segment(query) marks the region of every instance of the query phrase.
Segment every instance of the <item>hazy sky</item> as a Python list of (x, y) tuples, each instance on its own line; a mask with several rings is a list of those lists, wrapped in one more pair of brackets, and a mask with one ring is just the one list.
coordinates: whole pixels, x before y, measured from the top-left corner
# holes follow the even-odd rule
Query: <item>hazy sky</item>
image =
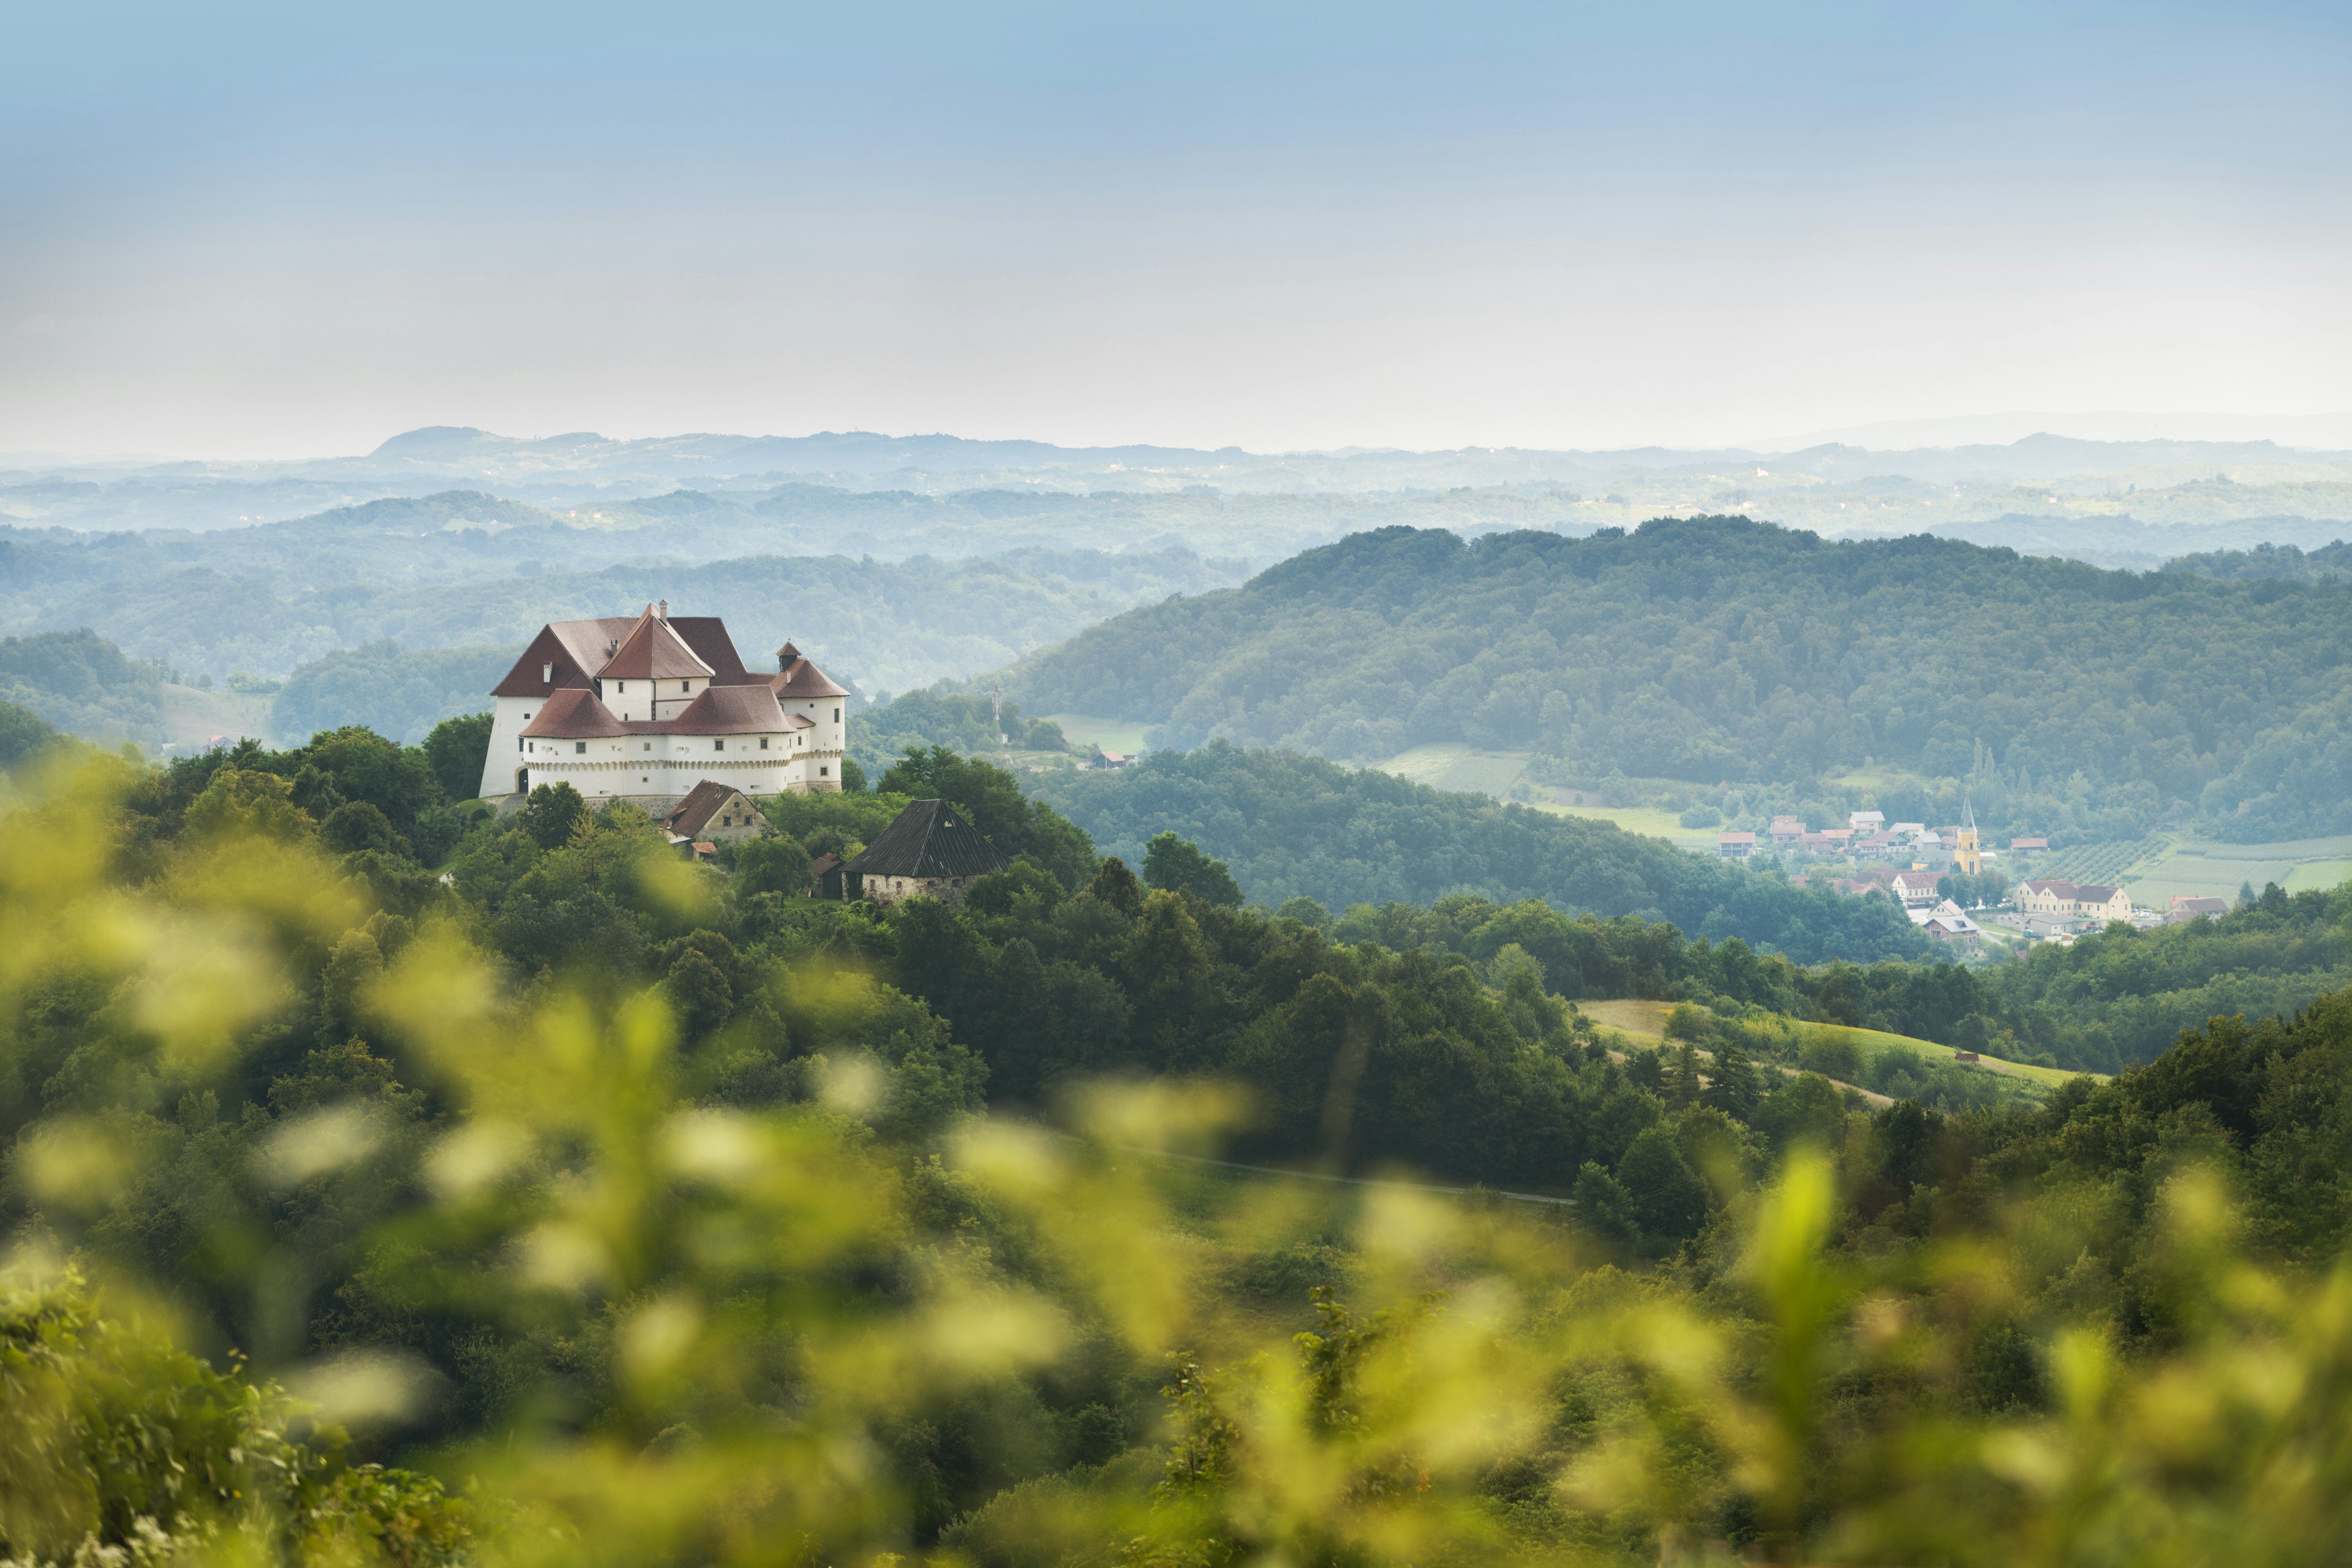
[(1688, 444), (2010, 408), (2315, 414), (2352, 405), (2352, 5), (2034, 5), (1380, 6), (527, 7), (426, 5), (162, 9), (4, 1), (9, 59), (0, 91), (0, 449), (289, 456), (358, 450), (417, 424), (471, 424), (519, 435), (843, 429), (1251, 447)]

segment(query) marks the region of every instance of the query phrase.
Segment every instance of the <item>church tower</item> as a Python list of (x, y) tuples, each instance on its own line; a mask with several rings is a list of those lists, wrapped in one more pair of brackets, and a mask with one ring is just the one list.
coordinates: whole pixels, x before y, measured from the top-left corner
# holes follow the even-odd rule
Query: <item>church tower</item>
[(1964, 799), (1963, 821), (1957, 837), (1955, 854), (1956, 868), (1972, 878), (1980, 876), (1982, 869), (1978, 829), (1973, 815), (1972, 803)]

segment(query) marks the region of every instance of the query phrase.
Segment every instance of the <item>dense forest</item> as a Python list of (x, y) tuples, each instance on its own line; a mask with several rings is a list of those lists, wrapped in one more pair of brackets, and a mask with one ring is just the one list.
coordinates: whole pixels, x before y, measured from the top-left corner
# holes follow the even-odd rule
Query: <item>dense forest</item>
[(161, 739), (163, 669), (159, 665), (127, 658), (120, 648), (85, 629), (0, 638), (0, 701), (35, 713), (55, 727), (97, 738)]
[[(2115, 1004), (2202, 976), (2341, 972), (2352, 897), (2264, 895), (2223, 921), (2093, 939), (1995, 978), (1908, 963), (1801, 967), (1738, 942), (1471, 897), (1329, 912), (1304, 899), (1269, 914), (1198, 846), (1162, 833), (1130, 867), (988, 763), (926, 748), (858, 794), (787, 796), (726, 868), (682, 862), (643, 814), (545, 787), (508, 817), (447, 797), (478, 741), (460, 725), (409, 748), (353, 730), (147, 769), (49, 742), (0, 819), (0, 898), (16, 941), (0, 969), (0, 1205), (20, 1247), (0, 1284), (0, 1549), (25, 1562), (773, 1562), (938, 1552), (982, 1565), (1461, 1558), (1643, 1563), (1736, 1550), (1779, 1559), (2008, 1564), (2067, 1534), (2066, 1561), (2308, 1563), (2340, 1556), (2352, 1281), (2337, 1260), (2352, 1210), (2352, 1004), (2337, 993), (2287, 1018), (2214, 1019), (2114, 1080), (2074, 1079), (2036, 1103), (1969, 1095), (1958, 1067), (1886, 1081), (1905, 1096), (1880, 1109), (1769, 1048), (1769, 1014), (1997, 1038), (2038, 1010), (2093, 1032)], [(961, 903), (843, 904), (804, 897), (809, 856), (866, 843), (914, 796), (947, 798), (1014, 858)], [(1612, 1052), (1575, 998), (1680, 998), (1672, 1049)], [(1199, 1163), (1216, 1157), (1486, 1184), (1456, 1199), (1425, 1187), (1321, 1185)]]
[(2165, 570), (2219, 578), (2248, 580), (2338, 581), (2352, 577), (2352, 544), (2339, 539), (2307, 552), (2293, 543), (2262, 543), (2248, 549), (2202, 552), (2183, 555), (2165, 563)]
[(2326, 787), (2341, 759), (2312, 756), (2314, 736), (2328, 738), (2352, 641), (2352, 585), (2113, 572), (1933, 538), (1835, 542), (1735, 518), (1664, 520), (1580, 539), (1518, 532), (1467, 542), (1444, 532), (1382, 530), (1297, 556), (1239, 587), (1131, 611), (1030, 659), (1007, 684), (1034, 708), (1149, 721), (1172, 747), (1216, 737), (1368, 762), (1433, 741), (1529, 750), (1574, 770), (1700, 781), (1806, 781), (1875, 764), (1969, 783), (1979, 816), (1996, 831), (2134, 834), (2200, 810), (2241, 831), (2291, 837), (2352, 830), (2352, 796)]
[(1452, 892), (1472, 892), (1503, 902), (1538, 899), (1568, 910), (1636, 915), (1714, 939), (1733, 936), (1781, 950), (1801, 961), (1925, 957), (1928, 944), (1889, 901), (1839, 897), (1825, 889), (1793, 886), (1786, 877), (1685, 852), (1603, 822), (1446, 792), (1287, 751), (1247, 750), (1218, 742), (1188, 752), (1157, 752), (1125, 770), (1042, 774), (1031, 786), (1111, 851), (1132, 858), (1156, 833), (1172, 829), (1231, 866), (1244, 890), (1270, 907), (1304, 896), (1336, 910), (1360, 903), (1427, 903)]

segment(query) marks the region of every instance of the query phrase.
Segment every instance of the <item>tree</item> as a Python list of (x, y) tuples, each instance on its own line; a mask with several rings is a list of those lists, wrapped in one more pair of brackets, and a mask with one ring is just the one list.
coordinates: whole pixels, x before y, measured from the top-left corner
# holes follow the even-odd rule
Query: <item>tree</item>
[(558, 849), (570, 841), (577, 826), (587, 818), (586, 803), (569, 782), (534, 786), (518, 816), (520, 827), (542, 849)]
[(1629, 1199), (1632, 1214), (1644, 1235), (1659, 1239), (1678, 1240), (1696, 1235), (1706, 1215), (1707, 1204), (1705, 1184), (1688, 1163), (1674, 1133), (1664, 1124), (1654, 1123), (1636, 1136), (1620, 1163), (1616, 1177)]
[(1727, 1035), (1716, 1040), (1708, 1084), (1703, 1097), (1703, 1102), (1738, 1121), (1747, 1121), (1753, 1113), (1760, 1094), (1756, 1071), (1746, 1053)]
[(771, 832), (738, 844), (734, 851), (737, 892), (743, 898), (768, 891), (799, 898), (809, 891), (811, 857), (798, 841), (787, 834)]
[(13, 767), (45, 752), (58, 740), (58, 732), (37, 715), (28, 710), (11, 703), (0, 702), (0, 768)]
[(1141, 882), (1118, 857), (1105, 857), (1086, 891), (1091, 897), (1131, 918), (1140, 912), (1144, 894)]
[(1165, 830), (1149, 841), (1142, 880), (1151, 889), (1185, 892), (1212, 904), (1235, 908), (1243, 902), (1242, 892), (1225, 865), (1202, 854), (1196, 845)]
[(371, 801), (349, 801), (329, 813), (320, 826), (320, 842), (328, 848), (343, 853), (372, 849), (407, 856), (411, 851), (407, 841), (394, 831), (383, 812)]
[(494, 718), (490, 712), (461, 715), (442, 721), (428, 734), (422, 747), (443, 794), (453, 803), (474, 799), (479, 795)]

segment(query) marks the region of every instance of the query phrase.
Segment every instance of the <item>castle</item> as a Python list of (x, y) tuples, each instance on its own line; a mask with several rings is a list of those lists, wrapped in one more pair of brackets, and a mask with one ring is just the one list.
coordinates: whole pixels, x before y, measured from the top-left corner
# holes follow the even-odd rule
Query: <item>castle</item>
[(838, 791), (845, 746), (845, 691), (788, 643), (778, 650), (775, 673), (747, 671), (721, 620), (715, 616), (670, 617), (666, 600), (637, 616), (548, 623), (493, 691), (496, 706), (480, 793), (486, 796), (524, 793), (541, 784), (569, 783), (593, 805), (625, 799), (661, 816), (707, 779), (754, 796), (796, 791)]

